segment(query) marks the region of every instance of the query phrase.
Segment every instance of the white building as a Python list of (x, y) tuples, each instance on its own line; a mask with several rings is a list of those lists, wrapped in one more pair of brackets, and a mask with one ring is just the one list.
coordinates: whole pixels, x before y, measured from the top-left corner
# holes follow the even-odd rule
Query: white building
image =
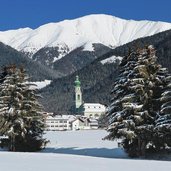
[(83, 106), (83, 113), (85, 117), (89, 118), (93, 118), (98, 119), (101, 115), (105, 113), (106, 109), (107, 108), (103, 105), (98, 103), (84, 103)]
[(77, 117), (75, 120), (71, 121), (71, 129), (74, 130), (81, 130), (92, 129), (90, 125), (90, 121), (89, 118), (83, 117), (79, 116), (81, 117)]
[(71, 122), (71, 129), (74, 130), (83, 130), (84, 128), (84, 121), (82, 120), (83, 119), (77, 118)]
[(71, 130), (71, 126), (70, 122), (75, 119), (75, 116), (71, 115), (55, 115), (57, 116), (52, 117), (54, 116), (47, 116), (46, 121), (46, 130), (49, 131), (58, 131), (67, 130)]

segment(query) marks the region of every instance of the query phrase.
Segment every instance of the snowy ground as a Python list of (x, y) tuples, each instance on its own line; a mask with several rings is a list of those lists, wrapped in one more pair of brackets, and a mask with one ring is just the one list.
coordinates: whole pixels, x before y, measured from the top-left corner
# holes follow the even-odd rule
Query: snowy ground
[(106, 135), (106, 131), (99, 130), (97, 131), (81, 131), (47, 132), (46, 137), (51, 141), (46, 149), (41, 152), (37, 153), (28, 153), (0, 152), (0, 171), (51, 171), (49, 170), (58, 171), (79, 171), (77, 170), (86, 171), (126, 171), (162, 171), (171, 171), (171, 162), (168, 157), (167, 161), (163, 159), (162, 161), (158, 160), (131, 159), (130, 160), (123, 151), (117, 147), (117, 142), (104, 141), (100, 140)]

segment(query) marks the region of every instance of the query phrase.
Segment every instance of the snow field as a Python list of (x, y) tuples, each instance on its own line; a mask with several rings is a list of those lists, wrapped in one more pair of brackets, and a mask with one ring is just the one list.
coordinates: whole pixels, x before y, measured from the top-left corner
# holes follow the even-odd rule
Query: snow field
[(41, 152), (35, 153), (30, 153), (8, 152), (0, 151), (0, 171), (52, 171), (50, 170), (59, 171), (76, 171), (78, 170), (85, 171), (133, 171), (171, 171), (171, 162), (169, 161), (148, 160), (138, 159), (129, 159), (123, 151), (117, 147), (117, 142), (103, 141), (102, 139), (107, 133), (103, 130), (91, 130), (87, 131), (69, 131), (49, 132), (44, 136), (51, 140), (46, 149)]

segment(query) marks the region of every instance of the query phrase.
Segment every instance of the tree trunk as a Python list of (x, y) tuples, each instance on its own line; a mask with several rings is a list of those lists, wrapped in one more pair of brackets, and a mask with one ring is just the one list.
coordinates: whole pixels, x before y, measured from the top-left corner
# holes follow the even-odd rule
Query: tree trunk
[(145, 141), (140, 139), (139, 137), (138, 140), (138, 156), (145, 156), (146, 142)]
[(144, 156), (145, 156), (146, 143), (145, 141), (142, 141), (141, 146), (141, 155)]
[(10, 138), (10, 151), (15, 151), (15, 136), (13, 134)]

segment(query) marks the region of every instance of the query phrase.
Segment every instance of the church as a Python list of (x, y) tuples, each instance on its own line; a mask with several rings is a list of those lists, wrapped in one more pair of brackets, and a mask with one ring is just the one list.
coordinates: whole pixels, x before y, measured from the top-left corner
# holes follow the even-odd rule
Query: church
[(83, 115), (88, 118), (94, 118), (98, 119), (101, 115), (105, 113), (106, 109), (107, 108), (103, 105), (99, 103), (84, 103), (83, 100), (81, 88), (81, 83), (79, 79), (79, 76), (76, 76), (75, 85), (75, 110), (77, 114)]

